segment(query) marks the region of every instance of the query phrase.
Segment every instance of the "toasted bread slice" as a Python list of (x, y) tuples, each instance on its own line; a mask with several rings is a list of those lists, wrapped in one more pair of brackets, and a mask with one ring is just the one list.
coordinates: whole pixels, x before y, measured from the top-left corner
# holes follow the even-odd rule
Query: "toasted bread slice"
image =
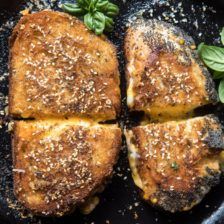
[(146, 201), (167, 211), (173, 212), (180, 211), (185, 211), (190, 209), (195, 205), (199, 203), (212, 186), (216, 185), (219, 181), (221, 170), (219, 163), (221, 160), (221, 151), (224, 147), (224, 138), (221, 125), (217, 119), (211, 115), (195, 118), (187, 120), (179, 121), (172, 121), (158, 124), (154, 123), (143, 126), (135, 127), (131, 130), (127, 131), (126, 135), (129, 149), (129, 159), (134, 181), (141, 190), (141, 194)]
[(23, 16), (13, 31), (10, 42), (10, 69), (11, 73), (10, 78), (9, 111), (12, 116), (24, 118), (69, 117), (90, 117), (101, 121), (115, 119), (120, 110), (120, 100), (119, 77), (118, 62), (116, 56), (116, 50), (112, 43), (107, 40), (105, 36), (97, 36), (88, 30), (80, 20), (65, 13), (49, 11), (43, 11), (36, 13)]
[(127, 91), (127, 101), (128, 105), (132, 110), (143, 111), (151, 115), (152, 119), (161, 117), (166, 119), (170, 119), (176, 117), (185, 117), (187, 113), (200, 106), (216, 102), (217, 100), (217, 94), (214, 87), (214, 84), (208, 71), (200, 61), (195, 50), (191, 50), (195, 47), (194, 40), (178, 28), (170, 24), (156, 20), (139, 20), (130, 27), (127, 31), (125, 41), (125, 54), (127, 63), (126, 67)]
[[(88, 199), (101, 189), (108, 179), (112, 175), (113, 167), (117, 159), (121, 143), (121, 130), (115, 125), (105, 125), (93, 124), (87, 121), (70, 119), (71, 120), (53, 120), (31, 121), (21, 121), (15, 122), (13, 141), (13, 151), (14, 191), (16, 196), (23, 205), (34, 213), (39, 215), (60, 216), (71, 212), (78, 206), (82, 206), (86, 202), (93, 202)], [(91, 210), (94, 205), (89, 205)]]

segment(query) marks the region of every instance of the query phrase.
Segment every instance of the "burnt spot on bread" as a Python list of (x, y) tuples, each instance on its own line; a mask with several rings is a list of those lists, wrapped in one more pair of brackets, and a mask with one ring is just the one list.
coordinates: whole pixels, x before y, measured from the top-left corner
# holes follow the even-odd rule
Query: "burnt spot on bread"
[(224, 147), (224, 142), (223, 127), (220, 122), (218, 118), (216, 116), (212, 115), (208, 115), (208, 118), (213, 120), (215, 125), (217, 126), (215, 129), (210, 127), (209, 122), (208, 120), (208, 123), (201, 132), (204, 133), (204, 137), (203, 141), (204, 141), (206, 145), (208, 145), (209, 148), (218, 150), (218, 152), (222, 150)]
[(207, 172), (208, 171), (206, 176), (200, 177), (195, 178), (195, 183), (196, 184), (192, 185), (191, 191), (183, 192), (172, 190), (165, 190), (159, 186), (158, 185), (158, 189), (152, 196), (152, 198), (156, 198), (158, 199), (157, 203), (153, 204), (151, 201), (147, 201), (154, 206), (159, 206), (159, 208), (163, 208), (166, 211), (173, 212), (181, 212), (187, 210), (188, 210), (194, 206), (194, 205), (199, 203), (208, 192), (210, 191), (211, 187), (216, 186), (220, 181), (220, 177), (221, 173), (216, 171), (217, 170), (214, 171), (208, 168)]

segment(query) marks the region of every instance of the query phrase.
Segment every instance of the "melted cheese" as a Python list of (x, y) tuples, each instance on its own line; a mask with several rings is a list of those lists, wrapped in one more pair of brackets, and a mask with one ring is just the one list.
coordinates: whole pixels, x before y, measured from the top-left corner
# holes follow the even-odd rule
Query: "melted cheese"
[(92, 197), (87, 200), (81, 207), (80, 205), (80, 212), (85, 215), (87, 215), (91, 213), (99, 203), (100, 200), (99, 199), (96, 195), (95, 197)]
[(129, 107), (133, 107), (134, 103), (134, 98), (133, 83), (134, 83), (133, 78), (130, 78), (129, 83), (129, 85), (127, 91), (127, 104)]
[(91, 120), (91, 119), (75, 117), (73, 118), (64, 119), (66, 118), (55, 118), (47, 117), (45, 118), (41, 118), (43, 119), (32, 121), (34, 120), (26, 121), (26, 122), (34, 124), (39, 127), (49, 125), (60, 124), (60, 129), (62, 129), (68, 126), (69, 125), (73, 125), (87, 127), (99, 127), (114, 128), (118, 128), (118, 124), (100, 124), (96, 121)]
[(128, 148), (128, 156), (130, 167), (132, 172), (132, 176), (135, 183), (140, 189), (143, 189), (143, 184), (141, 179), (138, 173), (137, 166), (137, 160), (139, 157), (138, 150), (132, 142), (131, 144), (131, 139), (133, 135), (132, 131), (129, 131), (125, 130), (125, 134), (127, 142)]

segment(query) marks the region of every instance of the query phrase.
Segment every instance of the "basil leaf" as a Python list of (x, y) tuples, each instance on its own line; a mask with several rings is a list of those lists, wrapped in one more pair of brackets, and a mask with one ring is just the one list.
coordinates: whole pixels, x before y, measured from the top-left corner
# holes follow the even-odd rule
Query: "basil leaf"
[(93, 18), (91, 14), (89, 13), (87, 13), (84, 17), (84, 22), (88, 29), (93, 31), (94, 29), (93, 22)]
[(224, 72), (214, 71), (213, 74), (213, 79), (219, 79), (224, 78)]
[(85, 14), (87, 12), (83, 9), (81, 8), (76, 4), (66, 3), (62, 5), (63, 12), (64, 11), (68, 13), (76, 16), (80, 16)]
[(92, 14), (90, 13), (86, 14), (84, 17), (84, 22), (85, 24), (88, 28), (89, 29), (93, 31), (98, 35), (102, 34), (104, 29), (105, 29), (105, 17), (103, 13), (99, 12), (96, 12)]
[(105, 16), (105, 30), (109, 32), (111, 32), (114, 28), (114, 24), (113, 19), (107, 16)]
[(224, 72), (224, 48), (222, 48), (214, 46), (203, 45), (200, 50), (201, 57), (206, 65), (210, 68), (216, 71)]
[(219, 85), (218, 89), (219, 97), (221, 102), (224, 103), (224, 79), (222, 79)]
[(76, 4), (65, 3), (62, 7), (64, 11), (69, 13), (73, 15), (79, 16), (82, 20), (84, 17), (84, 22), (88, 29), (93, 31), (98, 35), (102, 34), (104, 30), (108, 31), (112, 31), (114, 26), (114, 24), (113, 17), (114, 17), (119, 13), (119, 9), (118, 6), (112, 3), (107, 0), (75, 0)]
[(98, 35), (102, 34), (104, 29), (105, 29), (105, 17), (103, 13), (97, 11), (97, 13), (96, 11), (93, 15), (93, 24), (95, 33)]
[(220, 32), (221, 40), (222, 44), (224, 45), (224, 28), (223, 26), (221, 33)]
[(119, 14), (119, 10), (118, 6), (112, 3), (108, 3), (107, 8), (105, 12), (106, 15), (110, 17), (114, 17)]
[(91, 4), (91, 0), (77, 0), (77, 2), (78, 6), (88, 11), (89, 11), (89, 5)]
[(90, 3), (89, 8), (89, 12), (94, 13), (96, 10), (96, 4), (98, 0), (92, 0)]
[(107, 11), (108, 2), (109, 4), (108, 0), (98, 0), (98, 2), (96, 4), (96, 8), (98, 11), (105, 12), (106, 9)]
[(205, 44), (203, 42), (199, 44), (197, 50), (198, 53), (201, 58), (201, 53), (202, 49)]

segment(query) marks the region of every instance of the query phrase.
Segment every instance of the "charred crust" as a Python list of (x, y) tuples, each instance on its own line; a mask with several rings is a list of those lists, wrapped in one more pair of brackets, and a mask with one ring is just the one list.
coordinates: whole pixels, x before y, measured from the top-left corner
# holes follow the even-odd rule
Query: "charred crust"
[[(201, 132), (205, 134), (205, 139), (203, 140), (205, 144), (207, 144), (210, 149), (215, 149), (220, 151), (221, 150), (224, 148), (224, 139), (223, 128), (218, 118), (214, 115), (211, 115), (207, 116), (207, 117), (205, 126)], [(216, 128), (211, 128), (210, 122), (214, 123), (215, 126), (216, 124)]]
[[(185, 211), (191, 209), (194, 205), (199, 203), (209, 191), (212, 187), (217, 185), (220, 181), (220, 172), (207, 168), (206, 171), (207, 171), (207, 175), (203, 177), (199, 177), (195, 180), (195, 184), (191, 191), (186, 192), (182, 192), (166, 190), (158, 186), (158, 190), (152, 196), (158, 198), (158, 203), (152, 205), (163, 209), (166, 211), (173, 212), (171, 213)], [(151, 204), (150, 200), (148, 202)]]
[[(162, 42), (162, 44), (156, 41), (163, 39), (163, 35), (155, 33), (154, 30), (159, 26), (163, 27), (169, 31), (172, 34), (178, 38), (184, 39), (185, 43), (183, 46), (183, 50), (181, 52), (185, 58), (189, 66), (190, 60), (190, 56), (189, 52), (185, 52), (187, 46), (195, 45), (195, 43), (192, 37), (191, 37), (185, 32), (180, 28), (175, 26), (170, 23), (166, 23), (166, 22), (154, 19), (150, 20), (146, 20), (142, 19), (143, 20), (137, 20), (133, 25), (134, 28), (138, 28), (140, 26), (150, 27), (150, 31), (149, 31), (144, 34), (143, 34), (145, 41), (145, 42), (148, 46), (148, 37), (151, 37), (153, 33), (153, 35), (158, 35), (157, 37), (153, 37), (154, 40), (155, 38), (155, 43), (159, 44), (155, 44), (155, 48), (160, 51), (170, 52), (174, 52), (175, 51), (175, 47), (172, 41), (167, 40), (166, 42)], [(149, 46), (152, 47), (152, 45)]]

